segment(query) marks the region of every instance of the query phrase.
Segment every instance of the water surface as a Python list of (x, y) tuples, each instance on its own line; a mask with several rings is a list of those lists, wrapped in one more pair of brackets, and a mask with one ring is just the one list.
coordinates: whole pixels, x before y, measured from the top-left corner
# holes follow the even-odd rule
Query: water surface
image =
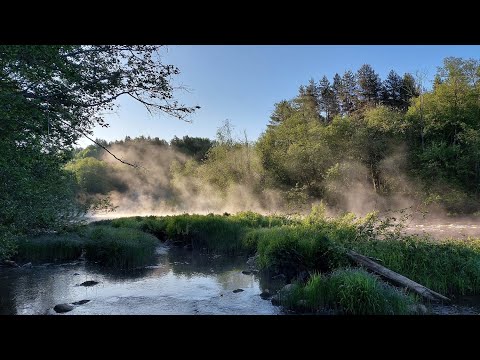
[[(85, 299), (92, 300), (86, 304), (77, 306), (65, 315), (116, 314), (260, 314), (281, 314), (281, 309), (272, 305), (270, 301), (261, 299), (260, 294), (266, 286), (264, 281), (260, 282), (260, 275), (245, 275), (241, 272), (247, 268), (245, 257), (230, 257), (208, 254), (200, 254), (181, 249), (167, 249), (160, 246), (154, 265), (132, 271), (108, 271), (94, 264), (86, 264), (81, 262), (59, 265), (35, 266), (31, 268), (7, 269), (0, 269), (0, 314), (57, 314), (52, 310), (56, 304), (73, 302)], [(78, 286), (86, 280), (94, 280), (100, 283), (90, 287)], [(237, 289), (242, 289), (242, 292), (232, 293)]]

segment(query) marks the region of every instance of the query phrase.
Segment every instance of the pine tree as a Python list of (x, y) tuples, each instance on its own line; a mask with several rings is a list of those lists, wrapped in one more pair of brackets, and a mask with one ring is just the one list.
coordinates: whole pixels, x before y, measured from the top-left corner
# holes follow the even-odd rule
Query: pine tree
[(382, 96), (382, 102), (383, 104), (396, 109), (400, 109), (402, 106), (401, 94), (403, 82), (401, 77), (392, 69), (383, 83)]
[(372, 67), (367, 64), (365, 64), (358, 70), (357, 75), (359, 88), (358, 91), (360, 102), (364, 105), (369, 104), (374, 105), (380, 103), (380, 98), (382, 86), (381, 85), (381, 80), (378, 74), (376, 74)]
[(341, 81), (342, 86), (341, 91), (339, 95), (339, 99), (341, 107), (343, 113), (347, 115), (351, 114), (356, 108), (357, 101), (357, 86), (355, 74), (349, 70), (343, 74)]

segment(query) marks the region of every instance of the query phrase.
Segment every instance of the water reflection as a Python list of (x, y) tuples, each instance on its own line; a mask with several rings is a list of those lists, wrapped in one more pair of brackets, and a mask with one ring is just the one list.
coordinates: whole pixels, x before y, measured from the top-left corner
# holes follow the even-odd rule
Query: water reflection
[[(260, 277), (256, 275), (245, 275), (240, 272), (246, 268), (246, 258), (240, 257), (233, 258), (198, 253), (181, 249), (172, 249), (168, 251), (160, 251), (155, 263), (148, 267), (131, 271), (114, 271), (104, 269), (94, 264), (77, 263), (73, 265), (38, 267), (27, 269), (0, 269), (0, 314), (55, 314), (52, 309), (57, 304), (89, 299), (89, 303), (75, 307), (73, 311), (65, 314), (279, 314), (281, 309), (260, 298)], [(100, 281), (98, 285), (87, 287), (77, 285), (88, 280)], [(242, 293), (232, 293), (237, 288), (244, 289)]]

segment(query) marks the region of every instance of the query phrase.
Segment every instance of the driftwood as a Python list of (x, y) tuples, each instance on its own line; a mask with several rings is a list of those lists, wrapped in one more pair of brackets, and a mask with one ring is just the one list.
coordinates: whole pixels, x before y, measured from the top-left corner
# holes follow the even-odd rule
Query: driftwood
[(403, 286), (432, 301), (441, 301), (450, 302), (450, 299), (422, 285), (417, 283), (412, 280), (385, 267), (379, 264), (372, 260), (368, 257), (357, 253), (355, 251), (349, 250), (347, 252), (347, 256), (359, 264), (372, 271), (380, 275), (390, 281), (399, 285)]

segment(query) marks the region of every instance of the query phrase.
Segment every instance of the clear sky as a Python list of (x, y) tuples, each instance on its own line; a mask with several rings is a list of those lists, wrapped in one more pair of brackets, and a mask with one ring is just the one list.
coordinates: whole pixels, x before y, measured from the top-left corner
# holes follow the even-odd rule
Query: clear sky
[[(120, 108), (117, 113), (105, 116), (110, 128), (94, 128), (94, 137), (111, 140), (142, 135), (162, 138), (168, 141), (175, 135), (181, 137), (185, 135), (214, 138), (217, 128), (228, 118), (235, 127), (234, 134), (240, 137), (245, 129), (250, 140), (255, 140), (265, 129), (275, 103), (285, 99), (290, 99), (297, 95), (299, 86), (308, 83), (310, 77), (317, 81), (325, 74), (331, 81), (336, 71), (340, 74), (349, 69), (356, 72), (362, 64), (370, 64), (383, 80), (392, 68), (401, 76), (406, 72), (414, 73), (421, 70), (430, 81), (446, 56), (480, 59), (480, 46), (451, 45), (447, 46), (417, 45), (413, 46), (395, 45), (351, 45), (314, 45), (308, 46), (262, 45), (240, 46), (225, 45), (199, 46), (176, 45), (167, 47), (162, 61), (178, 66), (181, 74), (173, 78), (173, 85), (189, 88), (188, 92), (179, 90), (175, 92), (177, 99), (189, 106), (198, 105), (202, 107), (190, 117), (191, 123), (187, 123), (166, 115), (151, 117), (143, 106), (125, 97), (119, 99)], [(86, 139), (82, 139), (78, 145), (85, 146), (91, 143)]]

